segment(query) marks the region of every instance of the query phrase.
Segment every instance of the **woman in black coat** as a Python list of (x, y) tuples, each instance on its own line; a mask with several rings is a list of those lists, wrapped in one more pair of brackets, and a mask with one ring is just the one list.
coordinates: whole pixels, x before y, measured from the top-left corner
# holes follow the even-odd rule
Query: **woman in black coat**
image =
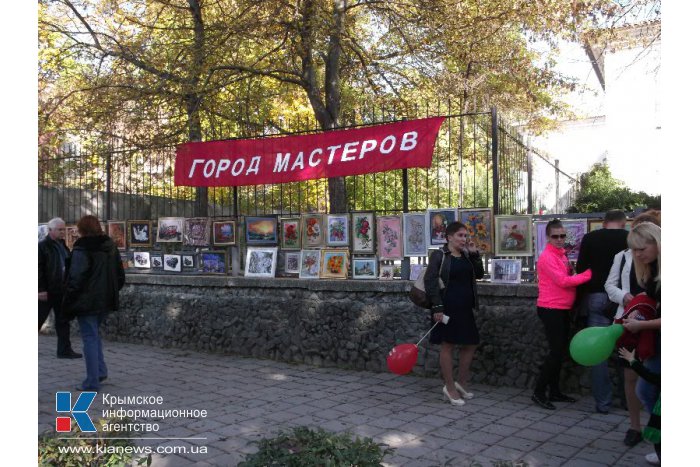
[(119, 305), (118, 294), (125, 281), (125, 276), (119, 253), (113, 241), (103, 233), (98, 218), (89, 215), (81, 218), (77, 225), (80, 238), (75, 242), (67, 274), (64, 301), (64, 311), (71, 316), (77, 316), (83, 342), (83, 353), (86, 367), (87, 377), (77, 389), (83, 391), (98, 391), (103, 380), (107, 378), (108, 372), (104, 360), (99, 329), (100, 323), (109, 312), (117, 310)]
[[(474, 394), (465, 390), (468, 381), (470, 365), (480, 340), (473, 311), (478, 308), (476, 289), (476, 280), (484, 277), (483, 263), (474, 242), (468, 239), (466, 226), (459, 222), (452, 222), (446, 229), (447, 244), (440, 250), (434, 252), (430, 255), (428, 267), (425, 274), (425, 287), (433, 305), (431, 311), (432, 319), (437, 322), (443, 321), (444, 315), (449, 317), (447, 324), (441, 323), (431, 332), (430, 343), (441, 344), (440, 355), (440, 365), (444, 382), (443, 393), (452, 405), (464, 405), (464, 399), (471, 399)], [(455, 383), (453, 376), (453, 348), (459, 344), (459, 358), (458, 377)]]

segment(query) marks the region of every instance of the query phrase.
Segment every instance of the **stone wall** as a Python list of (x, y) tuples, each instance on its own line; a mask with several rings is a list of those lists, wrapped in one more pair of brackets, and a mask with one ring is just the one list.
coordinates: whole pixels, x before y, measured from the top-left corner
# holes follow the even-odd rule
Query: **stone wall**
[[(317, 365), (386, 372), (386, 357), (391, 348), (398, 343), (415, 342), (430, 328), (427, 311), (414, 306), (407, 298), (409, 281), (389, 281), (269, 279), (256, 279), (239, 277), (127, 275), (127, 283), (120, 294), (121, 310), (109, 316), (104, 326), (104, 335), (109, 340), (273, 359)], [(532, 388), (547, 347), (542, 325), (536, 315), (536, 285), (500, 285), (480, 283), (478, 289), (481, 310), (476, 317), (482, 340), (472, 366), (472, 382), (522, 388)], [(565, 391), (586, 394), (590, 392), (589, 373), (585, 369), (567, 360), (562, 371), (562, 386)], [(414, 373), (439, 378), (438, 346), (430, 345), (427, 338), (422, 343)]]

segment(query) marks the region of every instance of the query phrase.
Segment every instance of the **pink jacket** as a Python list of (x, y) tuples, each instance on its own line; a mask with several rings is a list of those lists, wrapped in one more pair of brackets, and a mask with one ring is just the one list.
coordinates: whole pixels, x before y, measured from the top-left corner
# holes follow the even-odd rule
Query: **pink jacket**
[(548, 242), (537, 262), (537, 269), (539, 284), (539, 292), (537, 306), (546, 308), (559, 309), (571, 309), (575, 300), (577, 286), (590, 280), (592, 273), (590, 269), (576, 275), (569, 275), (569, 262), (564, 249), (555, 247)]

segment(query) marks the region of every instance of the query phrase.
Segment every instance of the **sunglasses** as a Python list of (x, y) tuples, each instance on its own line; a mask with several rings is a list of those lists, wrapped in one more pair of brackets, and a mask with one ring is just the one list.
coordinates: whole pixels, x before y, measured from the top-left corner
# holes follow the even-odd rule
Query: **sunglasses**
[(558, 235), (550, 235), (550, 238), (555, 239), (565, 239), (567, 235), (565, 234), (560, 234)]

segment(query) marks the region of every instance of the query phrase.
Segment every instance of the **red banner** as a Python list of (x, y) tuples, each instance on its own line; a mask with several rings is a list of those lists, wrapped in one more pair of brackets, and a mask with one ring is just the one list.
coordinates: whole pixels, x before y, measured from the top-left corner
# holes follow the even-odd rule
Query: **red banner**
[(298, 181), (373, 173), (413, 167), (430, 168), (436, 136), (445, 117), (435, 117), (354, 129), (331, 131), (310, 135), (238, 140), (186, 143), (176, 148), (175, 185), (186, 186), (237, 186), (288, 183)]

